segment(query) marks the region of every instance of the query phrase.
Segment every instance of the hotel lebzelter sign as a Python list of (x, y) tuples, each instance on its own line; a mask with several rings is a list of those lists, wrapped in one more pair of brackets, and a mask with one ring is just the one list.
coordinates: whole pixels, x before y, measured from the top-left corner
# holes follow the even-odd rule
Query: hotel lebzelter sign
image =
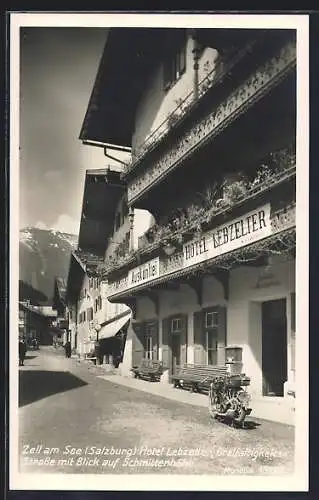
[[(109, 296), (134, 288), (142, 284), (155, 280), (160, 277), (182, 270), (208, 260), (212, 260), (221, 255), (251, 244), (272, 235), (276, 230), (270, 216), (271, 205), (268, 203), (244, 215), (219, 226), (188, 242), (183, 245), (182, 252), (177, 252), (171, 257), (162, 262), (157, 258), (150, 261), (129, 271), (128, 275), (110, 285)], [(289, 226), (294, 223), (294, 216), (291, 215), (288, 223), (283, 225)]]
[(270, 204), (267, 204), (236, 219), (226, 223), (205, 234), (200, 239), (195, 239), (183, 245), (183, 268), (185, 268), (234, 250), (252, 243), (270, 235), (272, 233), (270, 217)]

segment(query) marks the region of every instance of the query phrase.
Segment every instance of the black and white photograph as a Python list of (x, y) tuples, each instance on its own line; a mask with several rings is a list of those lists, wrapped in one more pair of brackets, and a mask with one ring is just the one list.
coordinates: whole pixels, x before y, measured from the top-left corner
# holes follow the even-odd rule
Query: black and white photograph
[(40, 490), (255, 490), (306, 491), (308, 486), (308, 131), (308, 15), (164, 14), (61, 13), (10, 13), (10, 443), (10, 488)]

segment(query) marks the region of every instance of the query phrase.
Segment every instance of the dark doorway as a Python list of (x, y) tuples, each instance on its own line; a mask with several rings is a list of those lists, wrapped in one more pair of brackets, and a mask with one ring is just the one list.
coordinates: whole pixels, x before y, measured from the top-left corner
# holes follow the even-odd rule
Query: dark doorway
[(181, 364), (181, 343), (180, 334), (176, 332), (174, 332), (171, 337), (172, 357), (172, 374), (175, 374), (177, 366)]
[(263, 396), (284, 396), (284, 384), (287, 379), (287, 334), (286, 311), (286, 299), (280, 299), (278, 300), (273, 300), (262, 303), (262, 361), (263, 383)]
[[(172, 363), (172, 374), (175, 374), (178, 366), (181, 364), (182, 360), (182, 337), (184, 330), (185, 325), (184, 324), (185, 320), (181, 317), (176, 317), (171, 319), (171, 327), (170, 331), (171, 337), (171, 341)], [(184, 342), (186, 345), (186, 340), (184, 337)]]

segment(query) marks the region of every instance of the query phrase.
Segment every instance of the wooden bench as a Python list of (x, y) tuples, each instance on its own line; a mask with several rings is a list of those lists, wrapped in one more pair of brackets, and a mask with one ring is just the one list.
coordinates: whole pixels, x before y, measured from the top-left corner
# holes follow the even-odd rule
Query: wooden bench
[(92, 361), (96, 366), (97, 362), (97, 358), (96, 356), (92, 356), (88, 354), (85, 355), (85, 360), (88, 361)]
[(172, 377), (174, 387), (184, 388), (196, 392), (208, 392), (211, 382), (217, 377), (226, 377), (228, 372), (226, 365), (203, 365), (185, 364), (177, 367), (177, 371)]
[(134, 377), (143, 379), (144, 378), (148, 379), (152, 381), (159, 381), (160, 377), (163, 372), (163, 365), (161, 361), (143, 358), (138, 366), (133, 366), (131, 370), (134, 374)]

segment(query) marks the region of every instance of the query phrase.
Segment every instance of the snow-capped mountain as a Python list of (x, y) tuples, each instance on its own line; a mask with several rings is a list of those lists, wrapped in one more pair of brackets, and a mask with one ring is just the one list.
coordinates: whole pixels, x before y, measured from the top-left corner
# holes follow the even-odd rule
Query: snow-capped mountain
[(23, 290), (27, 291), (31, 287), (36, 291), (43, 293), (50, 301), (53, 295), (54, 279), (57, 276), (63, 278), (67, 277), (70, 255), (71, 251), (76, 248), (77, 242), (77, 236), (60, 232), (55, 230), (46, 230), (30, 227), (20, 230), (19, 255), (19, 280), (29, 286), (24, 286)]

